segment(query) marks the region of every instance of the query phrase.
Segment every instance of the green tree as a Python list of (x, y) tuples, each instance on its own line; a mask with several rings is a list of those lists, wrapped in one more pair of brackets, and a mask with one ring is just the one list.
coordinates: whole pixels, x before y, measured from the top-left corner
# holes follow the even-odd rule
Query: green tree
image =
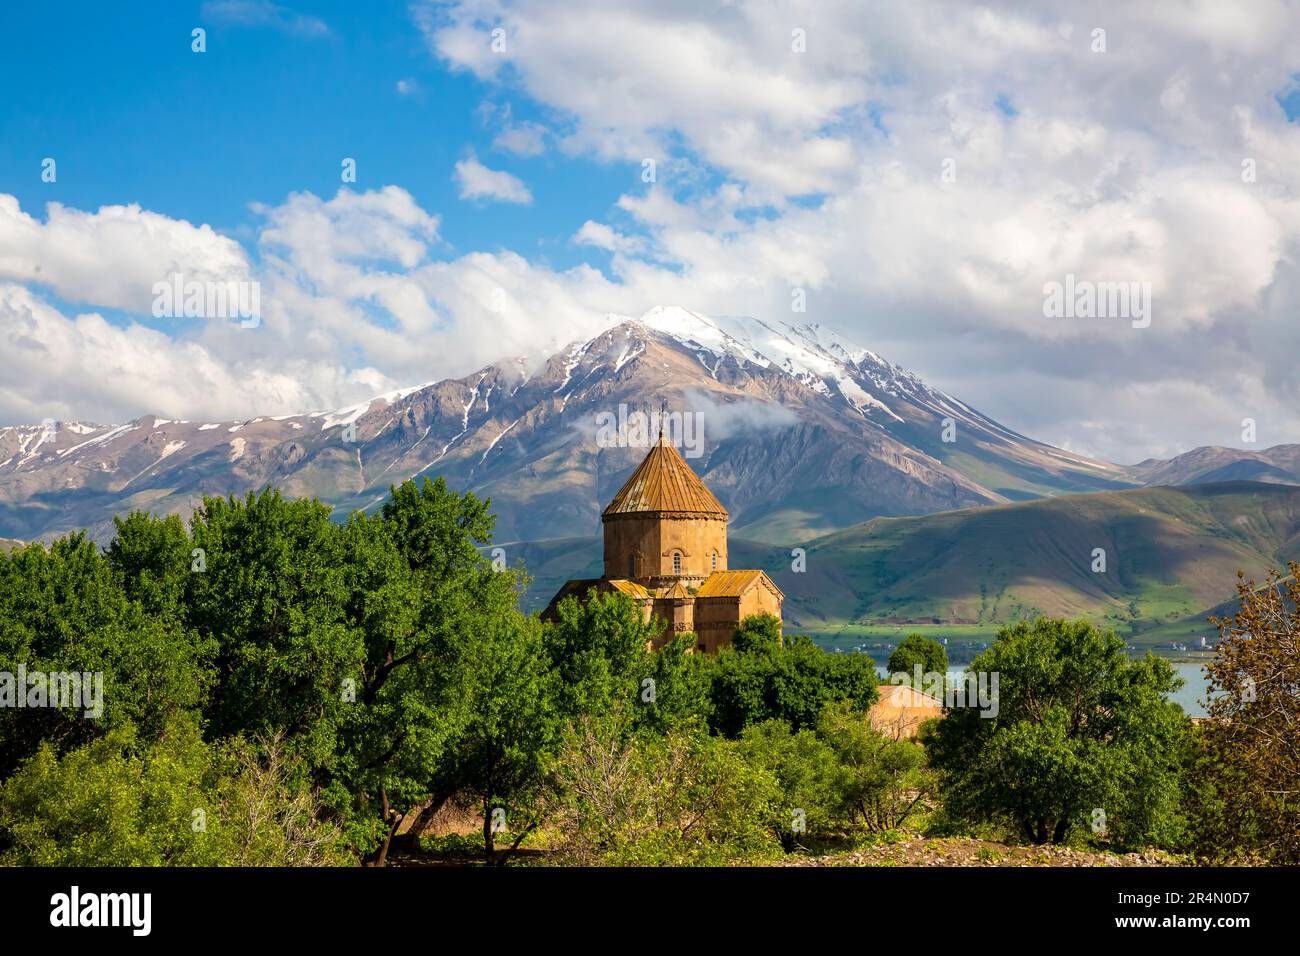
[(907, 635), (892, 653), (887, 664), (887, 669), (892, 674), (903, 673), (913, 676), (916, 665), (920, 665), (922, 674), (933, 673), (945, 675), (948, 669), (948, 658), (945, 646), (937, 641), (918, 633)]
[(6, 776), (47, 741), (57, 753), (84, 744), (112, 728), (131, 722), (146, 739), (157, 735), (174, 715), (198, 708), (208, 697), (213, 644), (176, 621), (151, 614), (128, 596), (119, 578), (93, 543), (79, 532), (44, 546), (36, 543), (0, 556), (0, 671), (16, 676), (21, 667), (28, 673), (71, 672), (90, 676), (90, 686), (96, 687), (102, 674), (101, 714), (89, 716), (85, 707), (0, 708), (0, 777)]
[(670, 640), (657, 651), (645, 655), (646, 674), (652, 683), (647, 684), (645, 676), (641, 680), (635, 726), (663, 735), (674, 729), (687, 731), (706, 728), (712, 709), (711, 690), (716, 660), (712, 656), (695, 652), (696, 638), (694, 634), (684, 633)]
[(824, 652), (806, 636), (794, 636), (777, 645), (766, 641), (745, 642), (741, 647), (724, 647), (717, 656), (711, 693), (712, 704), (711, 725), (714, 731), (730, 738), (738, 737), (746, 726), (772, 719), (784, 720), (795, 730), (814, 728), (826, 704), (848, 699), (859, 709), (867, 709), (877, 698), (875, 666), (867, 655), (838, 655)]
[(954, 707), (944, 719), (922, 725), (922, 738), (940, 775), (946, 812), (960, 820), (1005, 824), (1032, 843), (1064, 842), (1073, 828), (1096, 823), (1118, 845), (1172, 844), (1179, 840), (1183, 822), (1178, 805), (1189, 723), (1179, 707), (1163, 697), (1179, 685), (1169, 664), (1150, 655), (1144, 660), (1130, 660), (1121, 639), (1086, 622), (1039, 619), (1003, 629), (993, 644), (973, 661), (969, 672), (999, 678), (996, 716), (986, 715), (974, 707)]
[(653, 655), (647, 648), (661, 630), (662, 622), (655, 618), (645, 621), (639, 606), (622, 593), (601, 594), (591, 588), (584, 602), (569, 596), (556, 607), (557, 620), (545, 626), (544, 637), (546, 651), (558, 679), (558, 707), (568, 717), (607, 710), (616, 701), (635, 701), (642, 694), (642, 682), (652, 671)]
[(770, 720), (746, 727), (739, 740), (740, 753), (753, 766), (769, 773), (776, 783), (775, 798), (768, 805), (765, 822), (786, 853), (793, 852), (807, 833), (814, 836), (830, 833), (838, 810), (838, 767), (835, 752), (812, 730), (792, 731), (786, 721)]
[[(467, 668), (470, 678), (465, 688), (467, 714), (463, 730), (453, 747), (451, 771), (461, 790), (475, 799), (482, 810), (485, 859), (488, 864), (502, 864), (543, 821), (551, 792), (553, 766), (561, 735), (562, 723), (557, 693), (559, 676), (550, 666), (538, 620), (517, 615), (499, 621), (485, 631), (478, 633), (469, 653)], [(508, 833), (513, 839), (503, 852), (496, 852), (497, 835)]]
[(782, 642), (782, 625), (780, 619), (768, 613), (762, 613), (744, 618), (738, 626), (733, 637), (732, 645), (738, 652), (771, 651), (777, 649)]
[[(206, 731), (209, 737), (283, 737), (286, 752), (301, 761), (318, 788), (325, 809), (369, 862), (384, 863), (392, 836), (407, 813), (424, 804), (440, 805), (459, 784), (448, 765), (466, 720), (467, 657), (479, 635), (516, 616), (518, 577), (514, 572), (495, 572), (478, 549), (490, 541), (492, 518), (486, 502), (450, 492), (443, 481), (396, 486), (379, 515), (353, 514), (341, 525), (318, 500), (287, 500), (272, 489), (240, 499), (205, 498), (185, 542), (169, 521), (133, 515), (119, 526), (124, 536), (110, 557), (126, 590), (156, 607), (164, 621), (174, 600), (180, 624), (211, 652), (215, 683)], [(191, 564), (195, 547), (205, 556), (201, 566)]]
[(818, 734), (832, 756), (837, 815), (851, 826), (859, 826), (873, 832), (900, 828), (919, 811), (926, 809), (936, 790), (935, 774), (928, 768), (924, 748), (913, 740), (889, 736), (873, 728), (868, 716), (842, 703), (828, 706), (819, 721)]

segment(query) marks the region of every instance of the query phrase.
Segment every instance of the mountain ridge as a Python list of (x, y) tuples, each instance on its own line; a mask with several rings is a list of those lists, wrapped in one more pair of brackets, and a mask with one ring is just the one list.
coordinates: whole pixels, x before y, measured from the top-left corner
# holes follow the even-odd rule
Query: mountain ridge
[(600, 444), (596, 419), (625, 407), (653, 415), (661, 399), (678, 412), (699, 415), (706, 439), (693, 465), (732, 513), (734, 529), (756, 540), (783, 543), (804, 540), (878, 516), (919, 514), (1083, 491), (1112, 490), (1140, 483), (1127, 469), (1031, 440), (824, 326), (736, 317), (714, 317), (664, 305), (635, 318), (609, 313), (604, 331), (541, 356), (506, 358), (462, 377), (401, 389), (334, 411), (256, 417), (239, 422), (193, 422), (146, 416), (124, 424), (54, 423), (0, 429), (0, 535), (30, 540), (85, 527), (100, 541), (112, 535), (112, 515), (134, 509), (187, 514), (202, 494), (240, 494), (272, 484), (291, 495), (314, 495), (343, 511), (377, 506), (393, 482), (442, 474), (452, 487), (492, 497), (501, 539), (539, 540), (598, 531), (600, 508), (647, 450), (631, 441)]

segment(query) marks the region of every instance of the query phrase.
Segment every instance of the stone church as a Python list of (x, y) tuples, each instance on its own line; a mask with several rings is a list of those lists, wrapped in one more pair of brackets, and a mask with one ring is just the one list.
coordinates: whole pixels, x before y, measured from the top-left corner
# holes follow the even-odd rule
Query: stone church
[(604, 544), (604, 574), (601, 578), (568, 581), (552, 600), (542, 617), (553, 619), (557, 603), (569, 594), (583, 600), (592, 587), (601, 593), (620, 591), (639, 603), (647, 620), (654, 617), (667, 623), (655, 645), (660, 647), (675, 633), (694, 632), (698, 650), (711, 653), (730, 643), (740, 620), (753, 614), (768, 613), (780, 618), (783, 594), (763, 570), (733, 570), (728, 567), (727, 534), (728, 512), (663, 435), (602, 513)]

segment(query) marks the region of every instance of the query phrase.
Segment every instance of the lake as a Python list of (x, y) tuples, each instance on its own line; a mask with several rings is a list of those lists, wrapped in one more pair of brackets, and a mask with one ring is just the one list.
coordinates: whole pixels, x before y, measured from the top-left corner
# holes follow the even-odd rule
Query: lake
[[(1201, 663), (1172, 663), (1177, 676), (1183, 680), (1183, 687), (1169, 697), (1181, 706), (1189, 716), (1197, 717), (1205, 716), (1207, 712), (1203, 704), (1206, 691), (1205, 672)], [(888, 673), (885, 668), (877, 665), (877, 674), (883, 678), (888, 678)], [(950, 679), (960, 677), (962, 671), (952, 669), (949, 673)]]

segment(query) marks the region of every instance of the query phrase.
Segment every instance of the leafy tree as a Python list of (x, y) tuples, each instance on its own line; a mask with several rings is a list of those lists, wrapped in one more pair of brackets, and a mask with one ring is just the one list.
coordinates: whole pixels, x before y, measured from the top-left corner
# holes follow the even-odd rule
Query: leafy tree
[(887, 669), (891, 674), (904, 673), (913, 676), (916, 665), (920, 665), (922, 674), (935, 673), (943, 675), (948, 671), (948, 658), (946, 648), (939, 642), (918, 633), (907, 635), (892, 653), (887, 663)]
[(642, 677), (639, 705), (636, 709), (636, 726), (663, 735), (674, 729), (687, 730), (706, 728), (712, 708), (710, 694), (714, 671), (714, 657), (695, 652), (696, 636), (686, 632), (665, 643), (658, 651), (647, 654), (644, 661), (654, 690), (653, 699), (649, 699), (649, 688)]
[(209, 687), (212, 644), (176, 622), (150, 614), (139, 603), (130, 599), (107, 561), (81, 532), (57, 540), (48, 548), (36, 543), (0, 556), (0, 671), (16, 676), (20, 667), (31, 673), (73, 672), (90, 676), (92, 688), (102, 674), (102, 715), (87, 717), (85, 707), (0, 708), (0, 777), (6, 776), (46, 741), (57, 753), (85, 743), (115, 727), (131, 721), (145, 738), (156, 736), (173, 715), (192, 710), (205, 701)]
[(120, 576), (127, 597), (140, 603), (147, 613), (172, 618), (182, 617), (181, 608), (193, 568), (204, 565), (204, 555), (193, 555), (193, 546), (186, 528), (180, 517), (174, 515), (159, 519), (146, 512), (133, 511), (126, 518), (114, 517), (116, 533), (105, 554), (109, 564)]
[(1202, 726), (1199, 751), (1196, 838), (1198, 849), (1209, 856), (1229, 857), (1251, 851), (1277, 863), (1300, 864), (1300, 580), (1300, 564), (1290, 562), (1288, 577), (1272, 571), (1261, 588), (1243, 579), (1238, 581), (1239, 611), (1231, 618), (1216, 619), (1221, 638), (1213, 661), (1207, 667), (1211, 696), (1208, 719)]
[[(557, 705), (558, 674), (550, 668), (538, 620), (517, 615), (495, 623), (472, 643), (467, 668), (470, 678), (465, 688), (467, 712), (463, 730), (454, 746), (451, 771), (465, 793), (475, 798), (482, 810), (485, 857), (488, 864), (503, 864), (543, 820), (552, 780), (551, 773), (561, 734), (561, 710)], [(495, 844), (498, 832), (508, 832), (514, 836), (509, 846), (498, 855)]]
[(838, 655), (825, 653), (805, 636), (797, 636), (775, 645), (761, 641), (721, 649), (717, 657), (712, 688), (712, 729), (726, 737), (738, 737), (746, 726), (772, 719), (784, 720), (795, 730), (815, 727), (822, 710), (830, 703), (849, 699), (857, 708), (866, 709), (877, 699), (877, 679), (873, 663), (864, 655)]
[(641, 609), (629, 598), (621, 593), (601, 594), (591, 588), (584, 603), (568, 596), (556, 608), (557, 620), (544, 628), (545, 649), (558, 678), (558, 707), (568, 717), (607, 710), (616, 701), (636, 701), (642, 692), (642, 682), (652, 669), (653, 655), (647, 648), (663, 626), (657, 619), (644, 620)]
[(772, 651), (778, 648), (782, 640), (782, 627), (780, 619), (768, 613), (762, 613), (744, 618), (737, 628), (733, 637), (732, 646), (742, 653), (758, 651)]
[(815, 835), (828, 833), (835, 821), (839, 805), (837, 760), (834, 751), (810, 729), (792, 732), (788, 724), (780, 720), (770, 720), (746, 727), (739, 741), (740, 752), (749, 764), (770, 774), (777, 784), (775, 798), (769, 804), (765, 822), (786, 853), (794, 852), (804, 833)]
[[(206, 498), (193, 520), (187, 543), (169, 522), (133, 515), (119, 526), (124, 537), (109, 554), (128, 592), (164, 611), (174, 601), (181, 624), (213, 650), (215, 685), (206, 729), (210, 738), (282, 736), (287, 753), (302, 760), (328, 812), (371, 863), (384, 863), (391, 838), (407, 813), (422, 805), (438, 806), (460, 785), (448, 765), (466, 720), (467, 655), (481, 634), (518, 615), (516, 573), (494, 571), (478, 549), (491, 540), (492, 517), (485, 502), (448, 491), (443, 480), (397, 486), (378, 515), (353, 514), (341, 525), (318, 500), (288, 500), (271, 490), (237, 499)], [(192, 549), (202, 548), (203, 565), (191, 566)]]
[(836, 813), (848, 823), (875, 832), (900, 828), (933, 797), (936, 788), (933, 772), (927, 767), (925, 751), (921, 745), (910, 739), (890, 736), (874, 729), (867, 716), (842, 703), (831, 705), (824, 711), (818, 726), (818, 734), (831, 754), (834, 771), (833, 791), (836, 796)]
[(1113, 841), (1123, 845), (1173, 844), (1180, 838), (1183, 821), (1178, 808), (1181, 774), (1190, 723), (1179, 707), (1163, 698), (1179, 685), (1169, 664), (1150, 655), (1144, 660), (1130, 660), (1120, 638), (1087, 622), (1040, 619), (1004, 628), (990, 648), (974, 660), (969, 671), (999, 676), (997, 715), (988, 718), (972, 707), (953, 708), (944, 719), (922, 725), (921, 736), (940, 775), (946, 811), (956, 819), (1006, 824), (1032, 843), (1064, 842), (1073, 828), (1098, 821)]

